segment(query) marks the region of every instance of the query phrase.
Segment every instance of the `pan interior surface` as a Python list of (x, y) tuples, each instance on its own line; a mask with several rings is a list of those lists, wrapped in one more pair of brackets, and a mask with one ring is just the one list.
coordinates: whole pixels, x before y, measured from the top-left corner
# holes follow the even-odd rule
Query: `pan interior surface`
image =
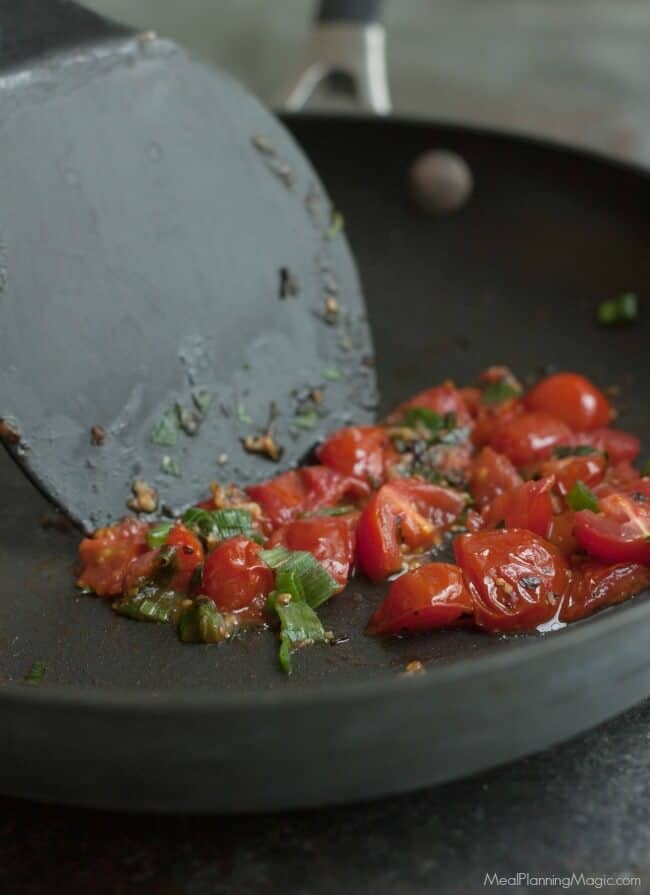
[[(506, 363), (520, 375), (533, 377), (549, 367), (582, 371), (602, 386), (618, 386), (619, 426), (639, 432), (647, 448), (649, 432), (647, 401), (650, 379), (646, 356), (648, 321), (645, 312), (634, 327), (601, 329), (594, 323), (597, 302), (627, 290), (650, 295), (649, 225), (650, 180), (640, 172), (571, 151), (454, 127), (296, 117), (286, 121), (313, 161), (342, 213), (363, 278), (377, 352), (376, 362), (385, 409), (416, 390), (446, 378), (468, 383), (488, 363)], [(4, 683), (21, 682), (34, 661), (45, 661), (47, 686), (154, 691), (204, 689), (215, 694), (340, 688), (378, 678), (394, 678), (410, 660), (420, 659), (427, 670), (525, 646), (539, 637), (500, 638), (466, 630), (384, 641), (363, 636), (363, 627), (385, 589), (354, 579), (347, 592), (322, 609), (323, 622), (341, 639), (337, 646), (311, 648), (296, 655), (294, 676), (287, 680), (277, 667), (275, 637), (268, 633), (254, 634), (222, 647), (183, 647), (170, 627), (134, 623), (116, 616), (98, 600), (76, 595), (72, 584), (77, 531), (46, 527), (51, 508), (2, 453), (0, 467), (5, 509), (0, 522), (0, 674)], [(452, 149), (467, 160), (476, 182), (473, 197), (461, 211), (442, 217), (426, 216), (414, 207), (407, 190), (408, 167), (421, 152), (434, 148)], [(626, 606), (605, 612), (581, 624), (603, 626)], [(570, 636), (570, 629), (544, 638)], [(269, 474), (268, 466), (260, 466), (260, 479)]]

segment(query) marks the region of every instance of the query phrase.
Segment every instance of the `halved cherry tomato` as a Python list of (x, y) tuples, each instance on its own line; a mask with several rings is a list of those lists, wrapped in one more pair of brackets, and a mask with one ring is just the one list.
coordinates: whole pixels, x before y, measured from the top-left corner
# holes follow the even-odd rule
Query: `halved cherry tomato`
[(580, 445), (585, 444), (606, 453), (612, 463), (616, 464), (627, 461), (632, 463), (639, 454), (641, 445), (640, 439), (636, 435), (624, 431), (607, 428), (600, 428), (587, 432), (577, 433), (570, 439), (562, 444)]
[(584, 376), (574, 373), (557, 373), (541, 380), (529, 391), (524, 400), (527, 408), (532, 411), (545, 411), (564, 421), (576, 431), (587, 431), (607, 426), (612, 417), (612, 408), (607, 398), (593, 383)]
[(541, 464), (540, 469), (541, 474), (545, 476), (555, 475), (558, 490), (564, 497), (569, 493), (578, 480), (590, 488), (594, 487), (602, 481), (607, 467), (606, 457), (601, 453), (595, 453), (590, 455), (569, 457), (549, 460)]
[(457, 427), (471, 426), (472, 418), (459, 390), (450, 382), (446, 382), (440, 385), (430, 388), (418, 393), (395, 409), (388, 418), (389, 422), (395, 423), (401, 420), (406, 410), (419, 407), (432, 411), (442, 416), (446, 414), (455, 414)]
[(251, 499), (260, 505), (272, 528), (290, 521), (302, 513), (311, 511), (327, 506), (334, 506), (346, 497), (353, 500), (369, 493), (369, 486), (361, 479), (346, 475), (325, 466), (313, 466), (289, 471), (267, 481), (249, 486), (246, 490)]
[[(177, 522), (168, 534), (164, 546), (174, 548), (173, 562), (173, 573), (168, 585), (169, 589), (179, 592), (185, 592), (189, 590), (193, 573), (203, 560), (204, 551), (200, 540), (188, 529), (182, 523)], [(147, 552), (132, 560), (125, 573), (123, 588), (126, 592), (136, 587), (141, 581), (155, 576), (160, 567), (161, 557), (161, 547)]]
[(619, 492), (599, 499), (599, 507), (601, 511), (597, 514), (589, 510), (582, 510), (575, 515), (575, 533), (578, 543), (591, 556), (605, 563), (632, 562), (641, 563), (650, 563), (650, 481), (644, 488), (629, 495)]
[(500, 525), (509, 528), (525, 529), (543, 537), (547, 536), (551, 522), (553, 511), (551, 491), (555, 483), (554, 477), (550, 476), (536, 481), (528, 481), (505, 493), (499, 495), (483, 510), (482, 515), (487, 528), (493, 528)]
[(357, 530), (357, 558), (359, 567), (373, 580), (382, 580), (400, 569), (403, 563), (402, 542), (411, 550), (423, 549), (436, 543), (440, 537), (440, 529), (454, 521), (465, 507), (465, 497), (458, 491), (412, 479), (402, 479), (383, 486), (373, 495), (362, 513)]
[(554, 545), (566, 556), (573, 554), (578, 548), (578, 543), (574, 535), (575, 513), (572, 511), (565, 511), (553, 515), (546, 537)]
[(472, 443), (478, 448), (490, 443), (495, 432), (507, 422), (524, 413), (524, 405), (520, 398), (514, 397), (494, 405), (486, 404), (480, 404), (476, 415), (474, 427), (471, 434)]
[(507, 492), (521, 484), (523, 480), (509, 458), (497, 452), (487, 445), (479, 453), (474, 461), (469, 485), (471, 494), (479, 507), (484, 506), (500, 494)]
[(365, 631), (372, 635), (397, 634), (403, 631), (429, 631), (451, 625), (463, 615), (470, 615), (473, 610), (473, 604), (462, 573), (458, 567), (447, 563), (430, 563), (404, 574), (391, 584), (386, 597), (372, 616)]
[(592, 489), (600, 497), (620, 491), (627, 493), (628, 490), (634, 491), (641, 481), (641, 477), (639, 471), (628, 461), (624, 461), (614, 464), (610, 463), (605, 473), (603, 481)]
[(533, 465), (549, 457), (557, 444), (568, 444), (573, 433), (565, 422), (543, 411), (535, 411), (516, 416), (498, 425), (490, 439), (491, 446), (497, 451), (506, 455), (519, 468)]
[(533, 629), (553, 616), (568, 586), (568, 569), (564, 557), (555, 547), (538, 536), (526, 530), (512, 529), (484, 531), (460, 536), (453, 541), (456, 560), (464, 573), (473, 602), (475, 624), (492, 631), (521, 631)]
[(91, 538), (84, 538), (79, 545), (79, 555), (82, 567), (78, 582), (78, 586), (91, 588), (97, 596), (113, 596), (122, 593), (126, 571), (132, 560), (147, 551), (146, 535), (149, 526), (144, 522), (126, 516), (118, 523), (97, 530)]
[(317, 516), (296, 520), (276, 529), (269, 540), (269, 547), (280, 545), (292, 550), (309, 552), (319, 561), (339, 585), (341, 591), (345, 586), (349, 578), (355, 550), (355, 531), (359, 513), (351, 513), (339, 517)]
[(561, 621), (571, 622), (584, 617), (603, 607), (621, 602), (650, 586), (650, 567), (636, 563), (621, 563), (613, 565), (605, 565), (590, 561), (582, 564), (573, 570), (571, 584), (560, 614)]
[(259, 557), (261, 547), (256, 543), (240, 535), (223, 541), (207, 558), (203, 568), (201, 592), (211, 598), (220, 610), (237, 613), (252, 620), (262, 618), (266, 598), (273, 588), (275, 578), (274, 573)]
[(385, 466), (385, 451), (389, 445), (388, 431), (382, 426), (353, 426), (340, 429), (332, 433), (317, 449), (317, 455), (320, 463), (332, 468), (344, 475), (357, 477), (369, 482), (375, 486), (383, 481)]

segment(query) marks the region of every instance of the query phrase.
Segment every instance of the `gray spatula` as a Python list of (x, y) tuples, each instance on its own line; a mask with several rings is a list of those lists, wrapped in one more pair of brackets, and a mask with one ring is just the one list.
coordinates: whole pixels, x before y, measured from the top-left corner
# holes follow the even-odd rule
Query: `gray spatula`
[(176, 510), (204, 496), (211, 480), (247, 482), (272, 475), (295, 463), (324, 431), (349, 419), (368, 419), (374, 399), (374, 372), (362, 361), (372, 350), (357, 273), (338, 216), (311, 166), (280, 123), (228, 76), (194, 60), (177, 47), (150, 34), (132, 34), (72, 4), (45, 0), (2, 0), (0, 14), (3, 39), (0, 60), (0, 427), (5, 444), (36, 484), (86, 530), (127, 513), (127, 502), (139, 510)]

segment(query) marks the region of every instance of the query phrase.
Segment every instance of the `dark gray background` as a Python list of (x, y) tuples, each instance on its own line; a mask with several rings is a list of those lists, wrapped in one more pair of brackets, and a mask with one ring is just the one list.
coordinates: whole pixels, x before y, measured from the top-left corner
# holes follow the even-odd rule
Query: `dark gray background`
[[(634, 872), (642, 877), (641, 892), (650, 892), (650, 831), (649, 786), (650, 704), (646, 704), (577, 740), (486, 775), (430, 791), (368, 805), (283, 816), (250, 818), (135, 818), (37, 806), (6, 799), (0, 801), (0, 891), (10, 894), (42, 892), (185, 895), (226, 892), (371, 893), (480, 892), (485, 872), (546, 874)], [(391, 83), (397, 111), (493, 124), (542, 133), (644, 162), (650, 161), (650, 6), (646, 0), (410, 0), (387, 2)], [(223, 65), (268, 101), (279, 87), (304, 34), (311, 4), (298, 0), (92, 0), (91, 7), (173, 37)]]

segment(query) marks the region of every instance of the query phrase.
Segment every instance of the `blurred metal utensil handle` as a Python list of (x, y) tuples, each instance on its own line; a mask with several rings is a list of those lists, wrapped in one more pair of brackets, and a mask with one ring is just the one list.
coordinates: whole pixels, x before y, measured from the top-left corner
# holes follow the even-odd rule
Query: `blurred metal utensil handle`
[[(317, 88), (327, 85), (332, 95), (352, 94), (355, 110), (363, 110), (376, 115), (386, 115), (392, 110), (387, 75), (384, 26), (379, 21), (380, 0), (322, 0), (300, 63), (277, 98), (276, 105), (284, 110), (295, 112), (310, 106), (315, 109), (319, 104), (316, 95)], [(350, 89), (341, 90), (342, 82)]]

